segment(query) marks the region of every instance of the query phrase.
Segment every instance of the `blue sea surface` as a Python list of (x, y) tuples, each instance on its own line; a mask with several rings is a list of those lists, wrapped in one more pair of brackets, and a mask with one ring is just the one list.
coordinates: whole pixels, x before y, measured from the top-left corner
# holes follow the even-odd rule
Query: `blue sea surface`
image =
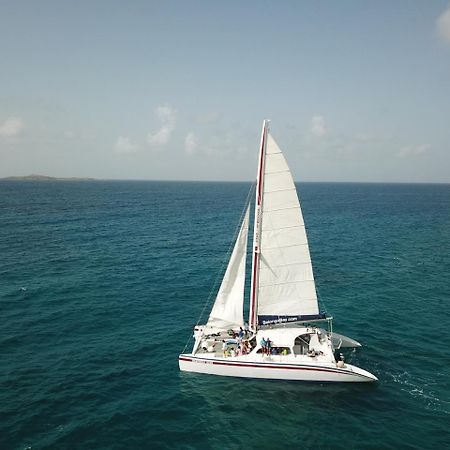
[(223, 265), (250, 186), (246, 183), (1, 181), (0, 186), (0, 449), (255, 449), (401, 449), (450, 448), (450, 185), (350, 184), (312, 183), (298, 184), (322, 308), (334, 316), (334, 330), (364, 343), (362, 348), (349, 354), (349, 361), (377, 375), (378, 384), (321, 384), (229, 378), (178, 372), (178, 355), (188, 341)]

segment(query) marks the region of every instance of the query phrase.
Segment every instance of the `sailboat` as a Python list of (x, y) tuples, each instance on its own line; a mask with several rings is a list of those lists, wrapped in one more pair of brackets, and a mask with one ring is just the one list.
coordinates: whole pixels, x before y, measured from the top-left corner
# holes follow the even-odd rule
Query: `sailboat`
[(194, 328), (192, 352), (179, 354), (179, 367), (181, 371), (237, 377), (324, 382), (377, 382), (376, 376), (363, 369), (347, 363), (340, 351), (346, 347), (361, 347), (360, 343), (350, 338), (333, 332), (332, 317), (320, 312), (305, 226), (297, 193), (291, 173), (284, 156), (269, 131), (269, 121), (265, 120), (263, 124), (259, 154), (255, 194), (252, 250), (250, 254), (252, 259), (248, 322), (244, 322), (245, 277), (250, 209), (250, 203), (246, 208), (238, 234), (221, 284), (207, 322)]

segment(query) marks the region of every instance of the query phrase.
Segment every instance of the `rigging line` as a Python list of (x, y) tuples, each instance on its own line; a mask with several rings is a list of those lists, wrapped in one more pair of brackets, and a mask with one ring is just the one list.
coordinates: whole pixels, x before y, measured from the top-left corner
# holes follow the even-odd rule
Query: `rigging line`
[[(267, 195), (269, 194), (283, 192), (288, 191), (292, 191), (296, 190), (295, 186), (292, 188), (285, 188), (273, 189), (264, 193)], [(285, 173), (283, 172), (276, 172), (279, 173)], [(286, 172), (287, 174), (287, 171)]]
[(250, 188), (245, 202), (244, 207), (241, 213), (239, 221), (232, 240), (223, 260), (219, 271), (216, 276), (212, 287), (196, 324), (198, 326), (203, 317), (205, 311), (208, 305), (209, 305), (214, 294), (216, 295), (217, 287), (224, 274), (224, 270), (231, 256), (232, 250), (239, 233), (242, 224), (247, 208), (250, 203), (256, 184), (256, 182), (253, 182)]
[[(292, 210), (298, 208), (297, 204), (296, 205), (290, 206), (273, 209), (269, 209), (265, 210), (266, 213), (282, 211), (288, 210)], [(300, 225), (295, 225), (298, 226), (305, 226), (304, 224), (304, 220), (303, 223)]]
[[(264, 266), (262, 269), (268, 269), (272, 271), (271, 269), (274, 268), (287, 267), (296, 265), (297, 266), (306, 265), (310, 265), (311, 263), (311, 259), (305, 262), (294, 262), (282, 264), (272, 264), (270, 267), (267, 263), (265, 268)], [(278, 247), (281, 248), (290, 248), (288, 247)]]
[[(317, 298), (319, 305), (322, 305), (325, 311), (323, 312), (328, 313), (328, 309), (326, 303), (323, 298), (320, 292), (320, 290), (316, 282), (315, 281), (315, 285), (317, 296)], [(320, 313), (320, 309), (319, 307), (319, 311)]]
[[(262, 288), (266, 288), (270, 286), (275, 286), (292, 285), (296, 284), (297, 285), (300, 283), (314, 281), (313, 277), (312, 279), (308, 279), (289, 281), (283, 281), (276, 283), (274, 283), (260, 284), (261, 289)], [(306, 298), (299, 295), (299, 299), (310, 300), (312, 300), (310, 298)], [(299, 292), (298, 286), (296, 286), (296, 291)]]
[(185, 353), (188, 346), (193, 337), (193, 335), (191, 334), (186, 343), (181, 353), (183, 354)]
[[(278, 231), (291, 229), (298, 228), (306, 228), (305, 225), (291, 225), (293, 226), (289, 226), (274, 228), (265, 230), (268, 232)], [(294, 245), (305, 245), (307, 244), (305, 241), (304, 243), (296, 244), (291, 244)], [(272, 210), (275, 211), (280, 211), (278, 210)], [(267, 212), (266, 210), (265, 212)], [(270, 210), (269, 212), (271, 212)]]
[[(301, 199), (294, 180), (293, 180), (294, 187), (296, 191), (300, 211), (303, 223), (304, 230), (306, 238), (306, 242), (305, 244), (307, 248), (309, 254), (309, 258), (311, 266), (312, 276), (312, 281), (313, 281), (316, 294), (316, 298), (318, 310), (319, 314), (321, 309), (320, 307), (322, 305), (327, 310), (326, 305), (321, 296), (317, 284), (315, 277), (314, 270), (312, 263), (311, 250), (309, 244), (309, 239), (307, 233), (307, 228), (304, 220), (302, 207), (301, 206)], [(297, 290), (298, 292), (298, 287)]]

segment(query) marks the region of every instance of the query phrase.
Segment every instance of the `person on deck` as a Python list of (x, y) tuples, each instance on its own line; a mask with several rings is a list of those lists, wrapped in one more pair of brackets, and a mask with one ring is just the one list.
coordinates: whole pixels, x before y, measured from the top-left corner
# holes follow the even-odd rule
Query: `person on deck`
[(260, 343), (262, 350), (262, 351), (263, 356), (266, 352), (267, 344), (267, 342), (264, 337), (263, 337), (260, 342)]
[(271, 354), (272, 342), (271, 343), (270, 339), (269, 337), (266, 341), (266, 351), (269, 356)]

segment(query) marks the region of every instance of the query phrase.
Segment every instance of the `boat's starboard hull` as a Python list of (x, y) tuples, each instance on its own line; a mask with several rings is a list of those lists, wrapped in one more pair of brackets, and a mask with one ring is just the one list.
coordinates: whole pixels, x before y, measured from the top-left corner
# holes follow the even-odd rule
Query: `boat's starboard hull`
[(347, 365), (343, 368), (339, 368), (333, 364), (319, 365), (285, 362), (287, 363), (279, 363), (268, 361), (239, 361), (228, 358), (203, 358), (187, 354), (181, 354), (179, 357), (179, 366), (181, 371), (193, 372), (207, 374), (226, 376), (249, 378), (284, 380), (319, 382), (370, 382), (377, 381), (376, 377), (370, 373), (355, 366)]

